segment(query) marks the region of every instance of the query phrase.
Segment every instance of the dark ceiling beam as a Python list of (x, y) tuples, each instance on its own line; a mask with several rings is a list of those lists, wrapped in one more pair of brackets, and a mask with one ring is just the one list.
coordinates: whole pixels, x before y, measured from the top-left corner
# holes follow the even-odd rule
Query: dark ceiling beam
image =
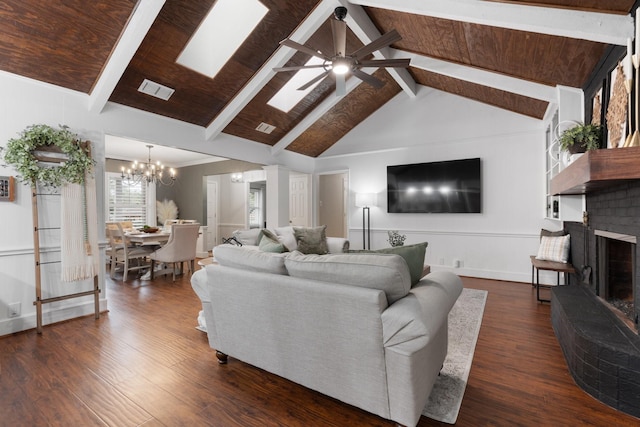
[(627, 38), (634, 38), (634, 23), (630, 15), (611, 14), (598, 12), (583, 11), (477, 0), (349, 0), (354, 4), (452, 20), (537, 33), (553, 35), (617, 45), (626, 45)]

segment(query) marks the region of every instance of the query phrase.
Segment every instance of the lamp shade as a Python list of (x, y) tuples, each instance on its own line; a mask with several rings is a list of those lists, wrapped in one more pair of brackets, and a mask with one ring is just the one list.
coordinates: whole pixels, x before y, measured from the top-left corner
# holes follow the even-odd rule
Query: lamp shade
[(358, 207), (364, 207), (375, 206), (375, 194), (373, 193), (356, 193), (355, 204)]

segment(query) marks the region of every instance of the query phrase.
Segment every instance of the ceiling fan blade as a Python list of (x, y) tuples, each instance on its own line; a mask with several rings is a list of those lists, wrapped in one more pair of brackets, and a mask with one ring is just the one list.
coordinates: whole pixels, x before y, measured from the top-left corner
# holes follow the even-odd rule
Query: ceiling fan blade
[(371, 53), (402, 39), (399, 33), (395, 29), (388, 32), (377, 39), (355, 51), (350, 55), (358, 59), (360, 59), (370, 54)]
[(337, 74), (339, 75), (335, 75), (336, 85), (336, 96), (345, 96), (346, 94), (346, 79), (345, 74)]
[(331, 59), (325, 55), (321, 52), (296, 42), (289, 39), (285, 39), (280, 42), (281, 46), (282, 45), (292, 48), (309, 55), (318, 57), (327, 61)]
[(331, 19), (331, 23), (334, 45), (335, 56), (345, 57), (346, 53), (346, 28), (347, 30), (346, 22), (341, 20)]
[(302, 86), (297, 89), (298, 90), (305, 90), (317, 82), (321, 80), (326, 77), (329, 73), (331, 71), (325, 71), (325, 72), (319, 75)]
[(354, 76), (369, 84), (375, 88), (378, 89), (384, 86), (384, 82), (358, 69), (356, 69), (352, 71)]
[(358, 65), (360, 67), (400, 67), (404, 68), (409, 67), (410, 63), (410, 59), (383, 59), (379, 60), (368, 60), (360, 61)]
[(304, 69), (322, 68), (325, 67), (325, 64), (314, 64), (316, 65), (311, 65), (293, 66), (285, 67), (273, 68), (273, 71), (277, 72), (288, 71), (294, 71)]

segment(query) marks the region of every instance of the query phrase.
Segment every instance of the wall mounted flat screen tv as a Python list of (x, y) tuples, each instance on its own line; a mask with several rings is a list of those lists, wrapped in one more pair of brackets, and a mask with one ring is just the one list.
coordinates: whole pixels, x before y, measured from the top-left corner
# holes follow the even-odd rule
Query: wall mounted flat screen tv
[(387, 168), (387, 181), (388, 213), (481, 213), (481, 163), (480, 158), (389, 166)]

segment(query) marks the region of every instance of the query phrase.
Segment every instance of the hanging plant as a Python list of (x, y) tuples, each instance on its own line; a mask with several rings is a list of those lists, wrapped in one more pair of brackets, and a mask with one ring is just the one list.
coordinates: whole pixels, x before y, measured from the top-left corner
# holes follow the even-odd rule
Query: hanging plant
[[(58, 187), (66, 183), (83, 184), (85, 179), (85, 174), (95, 163), (91, 157), (89, 148), (82, 147), (77, 135), (70, 131), (67, 126), (60, 126), (60, 129), (55, 129), (47, 125), (39, 124), (29, 126), (21, 132), (19, 137), (9, 140), (6, 147), (2, 149), (5, 163), (14, 167), (19, 174), (18, 178), (22, 181), (33, 185), (39, 183), (49, 187)], [(54, 166), (42, 164), (33, 154), (37, 149), (46, 146), (55, 146), (66, 158), (58, 165)]]

